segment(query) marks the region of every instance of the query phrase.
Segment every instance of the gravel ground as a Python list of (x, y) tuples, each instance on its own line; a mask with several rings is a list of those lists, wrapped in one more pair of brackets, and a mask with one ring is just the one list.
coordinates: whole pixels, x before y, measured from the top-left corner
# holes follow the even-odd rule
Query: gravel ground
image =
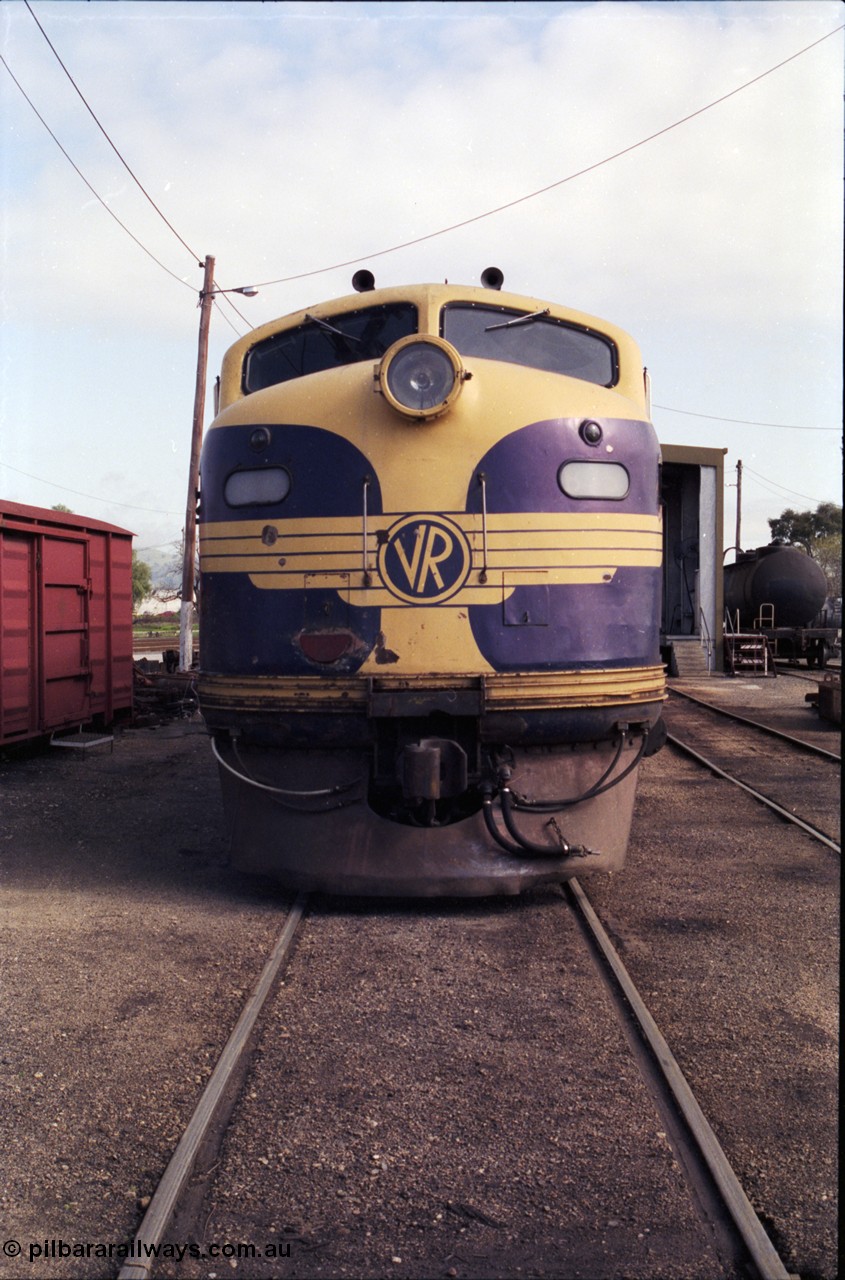
[(168, 728), (125, 732), (117, 737), (113, 753), (57, 751), (1, 763), (2, 819), (0, 826), (0, 993), (3, 1027), (0, 1051), (0, 1217), (3, 1241), (18, 1240), (23, 1257), (0, 1256), (0, 1276), (109, 1276), (117, 1269), (96, 1259), (29, 1261), (29, 1247), (50, 1240), (119, 1244), (133, 1235), (143, 1198), (151, 1194), (274, 939), (282, 912), (277, 894), (228, 872), (216, 778), (203, 726), (186, 723)]
[[(750, 799), (667, 748), (642, 769), (629, 861), (621, 877), (591, 885), (592, 896), (748, 1193), (788, 1266), (805, 1280), (838, 1276), (837, 1059), (839, 1024), (839, 859), (820, 845), (772, 819)], [(838, 751), (838, 733), (804, 705), (805, 683), (781, 677), (764, 681), (716, 679), (680, 687), (794, 733), (804, 724), (806, 736)], [(630, 893), (630, 885), (648, 875), (650, 893)]]
[[(839, 766), (833, 758), (825, 762), (794, 742), (816, 747), (820, 744), (809, 742), (806, 730), (791, 726), (791, 742), (781, 742), (748, 723), (731, 719), (728, 715), (714, 714), (713, 706), (733, 715), (734, 709), (707, 698), (707, 706), (672, 696), (663, 713), (669, 734), (742, 782), (758, 790), (785, 810), (824, 834), (836, 844), (839, 840), (841, 805), (841, 779)], [(776, 716), (783, 719), (785, 710), (776, 706), (758, 711), (755, 723), (773, 727), (770, 722)], [(828, 753), (835, 744), (827, 738), (821, 746)]]
[(838, 753), (840, 749), (841, 728), (823, 719), (805, 700), (806, 695), (816, 690), (820, 677), (802, 668), (801, 673), (805, 678), (783, 674), (766, 678), (732, 678), (719, 675), (695, 680), (672, 679), (670, 686), (752, 719), (757, 719), (783, 732)]
[[(275, 1239), (292, 1244), (284, 1274), (293, 1277), (461, 1276), (690, 1277), (723, 1275), (570, 910), (556, 890), (525, 901), (493, 904), (374, 907), (316, 903), (287, 980), (265, 1024), (257, 1058), (199, 1218), (203, 1241), (251, 1241), (261, 1254)], [(236, 1275), (278, 1276), (279, 1262), (259, 1259), (231, 1266)], [(196, 1260), (165, 1274), (203, 1278), (222, 1273), (213, 1262)]]
[[(195, 1232), (198, 1240), (278, 1242), (292, 1254), (261, 1273), (250, 1264), (184, 1262), (179, 1275), (429, 1275), (719, 1277), (722, 1273), (685, 1195), (675, 1166), (559, 894), (548, 891), (527, 901), (444, 905), (317, 903), (262, 1033), (255, 1062)], [(28, 1259), (29, 1242), (121, 1243), (130, 1237), (279, 929), (285, 894), (228, 869), (216, 777), (201, 726), (183, 722), (168, 729), (125, 732), (111, 755), (59, 753), (0, 764), (4, 828), (0, 833), (2, 1001), (7, 1030), (0, 1053), (0, 1213), (3, 1240), (21, 1240), (23, 1259), (0, 1258), (0, 1276), (111, 1276), (118, 1267), (102, 1259)], [(773, 822), (748, 800), (666, 750), (644, 765), (629, 863), (618, 877), (584, 881), (788, 1265), (806, 1280), (836, 1276), (837, 863), (831, 854)], [(692, 692), (746, 701), (814, 722), (801, 681), (712, 681)]]

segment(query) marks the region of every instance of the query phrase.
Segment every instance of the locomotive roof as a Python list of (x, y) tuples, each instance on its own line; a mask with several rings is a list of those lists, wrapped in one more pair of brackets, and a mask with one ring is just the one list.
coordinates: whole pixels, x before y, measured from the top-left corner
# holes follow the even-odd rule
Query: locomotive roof
[(259, 343), (277, 334), (306, 323), (309, 317), (322, 319), (348, 312), (409, 301), (419, 309), (419, 332), (438, 333), (440, 310), (446, 303), (465, 302), (532, 313), (546, 308), (550, 317), (603, 335), (615, 342), (619, 355), (620, 378), (615, 390), (634, 399), (642, 399), (643, 369), (639, 346), (628, 333), (610, 322), (548, 300), (485, 287), (455, 285), (447, 283), (399, 286), (358, 292), (314, 304), (266, 323), (252, 330), (229, 348), (224, 356), (222, 383), (231, 390), (240, 385), (240, 369), (250, 350)]

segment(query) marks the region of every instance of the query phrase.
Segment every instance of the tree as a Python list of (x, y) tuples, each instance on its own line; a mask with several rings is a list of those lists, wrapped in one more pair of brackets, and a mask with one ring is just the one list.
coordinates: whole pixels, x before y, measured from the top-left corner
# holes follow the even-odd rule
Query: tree
[(781, 539), (801, 548), (823, 568), (828, 578), (829, 594), (839, 596), (842, 590), (841, 560), (842, 556), (842, 506), (828, 502), (819, 504), (815, 511), (797, 512), (791, 509), (784, 510), (779, 517), (768, 520), (773, 540)]
[[(155, 594), (156, 598), (163, 602), (169, 602), (181, 600), (184, 553), (184, 541), (174, 541), (172, 545), (172, 557), (160, 574), (157, 588)], [(194, 602), (196, 605), (199, 579), (199, 548), (198, 543), (194, 566)]]
[(52, 506), (51, 510), (60, 512), (64, 513), (68, 513), (73, 514), (72, 509), (64, 504), (60, 503)]
[(814, 551), (814, 557), (824, 571), (828, 579), (828, 594), (834, 597), (842, 597), (842, 539), (841, 535), (831, 535), (818, 539)]
[(138, 558), (137, 552), (133, 551), (132, 560), (133, 605), (137, 608), (152, 593), (152, 575), (149, 565)]
[(768, 520), (773, 539), (780, 539), (802, 548), (813, 557), (815, 546), (819, 540), (833, 536), (841, 539), (842, 531), (842, 507), (832, 503), (820, 503), (815, 511), (797, 512), (791, 509), (784, 510), (779, 517)]

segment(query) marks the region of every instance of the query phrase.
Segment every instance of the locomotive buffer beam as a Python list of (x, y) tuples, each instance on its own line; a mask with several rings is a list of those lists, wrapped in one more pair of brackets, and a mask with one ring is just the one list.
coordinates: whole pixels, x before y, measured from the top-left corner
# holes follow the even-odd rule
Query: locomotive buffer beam
[(479, 688), (450, 688), (439, 689), (390, 689), (386, 690), (370, 689), (368, 697), (368, 715), (371, 719), (408, 717), (415, 718), (440, 712), (453, 716), (479, 718), (483, 710), (483, 691)]

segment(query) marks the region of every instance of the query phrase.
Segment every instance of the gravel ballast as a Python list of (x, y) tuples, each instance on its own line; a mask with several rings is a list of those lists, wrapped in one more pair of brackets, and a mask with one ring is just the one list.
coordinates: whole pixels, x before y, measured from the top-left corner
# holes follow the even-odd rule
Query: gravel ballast
[[(426, 904), (315, 900), (286, 976), (261, 1026), (254, 1060), (192, 1232), (197, 1242), (280, 1244), (274, 1271), (230, 1258), (191, 1260), (158, 1269), (168, 1275), (714, 1276), (723, 1273), (561, 894), (553, 889), (518, 901)], [(21, 1241), (23, 1257), (0, 1256), (0, 1276), (111, 1277), (118, 1265), (103, 1258), (28, 1257), (50, 1241), (121, 1245), (130, 1238), (281, 926), (289, 895), (229, 869), (216, 772), (201, 724), (183, 723), (119, 734), (112, 752), (54, 753), (0, 762), (3, 1046), (0, 1050), (0, 1210), (3, 1240)], [(809, 1280), (836, 1276), (838, 953), (838, 860), (761, 811), (752, 801), (666, 749), (644, 763), (628, 865), (618, 876), (583, 881), (788, 1267)], [(775, 702), (781, 719), (815, 717), (802, 703), (806, 685), (779, 679), (758, 685), (714, 680), (694, 693), (741, 702), (747, 715)]]

